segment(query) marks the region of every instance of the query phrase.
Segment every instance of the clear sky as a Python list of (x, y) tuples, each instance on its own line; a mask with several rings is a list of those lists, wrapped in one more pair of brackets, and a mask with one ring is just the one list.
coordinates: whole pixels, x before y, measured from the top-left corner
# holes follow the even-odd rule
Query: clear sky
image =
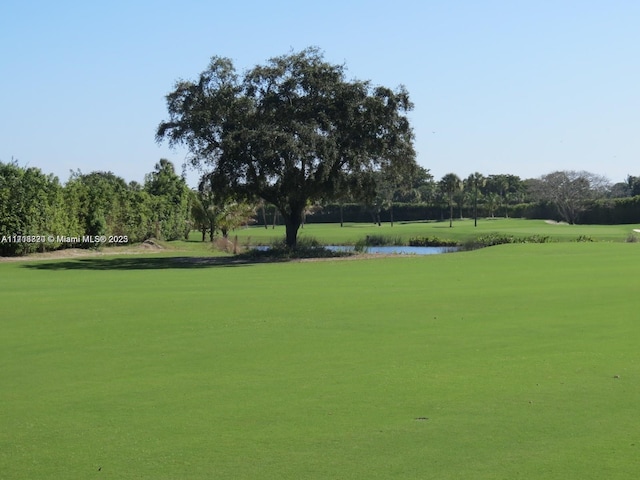
[(531, 179), (556, 170), (585, 170), (606, 176), (615, 183), (640, 172), (640, 2), (636, 0), (411, 0), (241, 1), (151, 0), (68, 1), (3, 0), (0, 4), (0, 161), (18, 160), (20, 166), (35, 166), (66, 181), (71, 170), (112, 172), (128, 181), (142, 181), (160, 158), (169, 158), (179, 170), (187, 152), (155, 143), (155, 127), (167, 117), (165, 97), (179, 78), (195, 79), (213, 55), (230, 57), (241, 72), (276, 56), (318, 45), (330, 62), (347, 64), (348, 76), (391, 87), (405, 84), (416, 107), (410, 115), (415, 133), (418, 161), (438, 179), (451, 171), (464, 178), (476, 170), (486, 175), (508, 173)]

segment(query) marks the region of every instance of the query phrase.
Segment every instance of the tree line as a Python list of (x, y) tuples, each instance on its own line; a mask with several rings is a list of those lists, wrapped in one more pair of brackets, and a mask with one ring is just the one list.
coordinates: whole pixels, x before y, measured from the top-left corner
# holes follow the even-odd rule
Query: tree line
[(203, 241), (206, 233), (212, 241), (216, 232), (224, 237), (239, 226), (252, 222), (256, 207), (252, 204), (216, 194), (204, 176), (197, 190), (189, 188), (184, 177), (176, 173), (173, 163), (161, 158), (153, 171), (145, 175), (144, 185), (134, 181), (128, 182), (111, 172), (97, 171), (86, 174), (79, 171), (72, 172), (67, 182), (62, 184), (56, 176), (44, 173), (38, 168), (20, 166), (16, 160), (6, 163), (0, 162), (0, 255), (8, 256), (55, 250), (62, 248), (94, 248), (106, 244), (138, 243), (153, 238), (171, 241), (187, 238), (192, 229), (201, 231)]
[(162, 159), (156, 166), (155, 170), (146, 176), (144, 185), (134, 182), (128, 182), (111, 172), (98, 171), (85, 174), (79, 171), (73, 172), (66, 183), (62, 184), (56, 176), (44, 173), (36, 167), (23, 168), (15, 161), (0, 164), (0, 255), (18, 255), (67, 247), (92, 247), (102, 237), (126, 238), (127, 242), (140, 242), (151, 237), (165, 238), (169, 240), (184, 238), (190, 228), (190, 211), (192, 194), (184, 179), (177, 175), (171, 162)]
[[(190, 189), (169, 160), (161, 159), (145, 177), (144, 184), (129, 182), (111, 172), (73, 172), (65, 185), (56, 177), (33, 167), (20, 167), (17, 162), (0, 163), (0, 254), (6, 256), (71, 247), (91, 248), (97, 246), (95, 239), (99, 237), (125, 237), (128, 243), (142, 242), (150, 238), (170, 240), (186, 239), (192, 230), (200, 231), (202, 241), (213, 241), (216, 235), (224, 237), (240, 226), (255, 223), (268, 227), (280, 222), (281, 214), (275, 206), (257, 198), (252, 201), (225, 191), (217, 191), (208, 174), (202, 177), (197, 189)], [(640, 223), (640, 177), (628, 175), (624, 182), (612, 184), (602, 177), (588, 172), (558, 171), (531, 180), (508, 174), (486, 175), (476, 172), (463, 179), (452, 172), (436, 180), (425, 167), (418, 167), (402, 174), (386, 175), (384, 169), (372, 173), (367, 195), (351, 195), (348, 190), (338, 197), (339, 202), (306, 202), (301, 222), (371, 222), (380, 225), (382, 221), (433, 220), (448, 221), (451, 227), (455, 218), (515, 217), (550, 218), (569, 223)], [(34, 236), (40, 237), (38, 241), (22, 240)]]
[[(418, 167), (413, 173), (400, 181), (396, 178), (389, 179), (381, 173), (375, 176), (374, 194), (365, 199), (346, 196), (339, 201), (313, 205), (307, 208), (307, 221), (339, 223), (350, 222), (371, 222), (379, 225), (383, 222), (431, 220), (447, 221), (451, 227), (455, 219), (470, 218), (477, 224), (478, 218), (510, 217), (551, 219), (568, 223), (640, 223), (640, 177), (628, 175), (624, 182), (612, 183), (602, 176), (584, 171), (556, 171), (537, 178), (522, 179), (518, 176), (510, 174), (483, 175), (477, 171), (464, 178), (454, 173), (445, 174), (440, 180), (436, 179), (424, 167)], [(272, 220), (258, 218), (259, 223), (266, 224)], [(277, 212), (270, 210), (271, 219)]]

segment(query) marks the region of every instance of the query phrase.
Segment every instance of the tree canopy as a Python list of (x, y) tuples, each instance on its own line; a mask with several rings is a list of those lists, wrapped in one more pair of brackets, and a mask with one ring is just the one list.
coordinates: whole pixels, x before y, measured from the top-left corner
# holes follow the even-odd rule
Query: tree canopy
[(586, 208), (587, 202), (596, 198), (604, 197), (606, 191), (609, 186), (606, 178), (586, 171), (557, 171), (545, 175), (532, 185), (531, 189), (538, 200), (546, 201), (554, 205), (558, 213), (563, 220), (571, 224), (577, 223), (580, 215)]
[(230, 58), (213, 57), (207, 69), (201, 73), (197, 81), (178, 81), (167, 99), (169, 119), (159, 124), (156, 137), (158, 141), (168, 140), (170, 145), (185, 145), (191, 153), (190, 163), (195, 167), (208, 169), (216, 189), (228, 189), (247, 196), (261, 198), (277, 207), (286, 223), (286, 244), (295, 246), (305, 207), (311, 202), (335, 198), (344, 189), (354, 192), (371, 186), (371, 173), (382, 168), (399, 169), (416, 167), (412, 131), (406, 113), (413, 107), (405, 87), (393, 89), (357, 80), (348, 81), (345, 77), (345, 66), (327, 63), (318, 48), (308, 48), (299, 52), (273, 58), (239, 76)]

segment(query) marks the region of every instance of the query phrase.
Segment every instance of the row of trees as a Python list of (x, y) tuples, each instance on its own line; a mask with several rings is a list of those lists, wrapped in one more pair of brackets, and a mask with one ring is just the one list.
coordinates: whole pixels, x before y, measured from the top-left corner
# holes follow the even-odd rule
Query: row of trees
[(151, 237), (171, 239), (183, 238), (191, 228), (191, 207), (194, 196), (182, 178), (176, 174), (173, 165), (168, 160), (161, 160), (156, 166), (154, 171), (146, 176), (144, 185), (134, 182), (129, 183), (110, 172), (94, 172), (87, 174), (77, 171), (72, 173), (65, 185), (61, 184), (58, 178), (44, 173), (38, 168), (22, 168), (14, 161), (10, 163), (0, 163), (0, 255), (13, 255), (55, 249), (67, 246), (95, 246), (95, 238), (101, 236), (126, 237), (128, 242), (139, 242)]
[(171, 161), (162, 158), (151, 173), (147, 174), (143, 186), (135, 181), (127, 183), (124, 179), (110, 172), (97, 171), (85, 174), (79, 171), (73, 172), (64, 185), (53, 175), (43, 173), (38, 167), (23, 168), (15, 161), (0, 164), (0, 255), (17, 255), (69, 247), (96, 247), (101, 237), (106, 237), (106, 244), (113, 237), (115, 243), (136, 243), (151, 238), (170, 240), (185, 239), (193, 229), (201, 231), (203, 240), (207, 233), (212, 241), (215, 232), (219, 232), (225, 237), (238, 226), (251, 222), (255, 214), (256, 205), (216, 193), (205, 176), (202, 180), (198, 190), (191, 190), (183, 177), (178, 175)]
[[(185, 238), (191, 230), (200, 230), (203, 242), (207, 237), (211, 242), (217, 232), (225, 237), (237, 227), (257, 221), (267, 225), (265, 207), (269, 207), (274, 222), (279, 213), (273, 206), (259, 200), (250, 201), (230, 194), (228, 190), (217, 191), (210, 177), (203, 176), (197, 190), (190, 190), (169, 161), (162, 159), (145, 178), (144, 185), (126, 181), (110, 172), (74, 173), (63, 186), (54, 175), (46, 175), (36, 168), (22, 168), (15, 162), (0, 165), (0, 237), (10, 237), (0, 244), (0, 255), (19, 254), (71, 246), (94, 247), (93, 241), (68, 243), (66, 237), (126, 236), (129, 242), (140, 242), (152, 237), (170, 240)], [(533, 179), (522, 179), (514, 175), (484, 175), (476, 172), (463, 179), (450, 172), (437, 181), (424, 167), (415, 167), (404, 175), (386, 176), (383, 170), (373, 172), (369, 179), (372, 184), (365, 195), (353, 196), (348, 191), (339, 197), (340, 221), (344, 204), (356, 203), (369, 212), (372, 221), (381, 224), (381, 212), (393, 223), (395, 206), (405, 205), (402, 214), (406, 220), (406, 205), (413, 205), (419, 210), (419, 219), (449, 219), (450, 227), (454, 217), (471, 216), (477, 221), (479, 216), (532, 216), (538, 213), (574, 224), (582, 219), (593, 222), (637, 221), (640, 215), (636, 198), (640, 196), (640, 177), (628, 176), (625, 182), (611, 184), (601, 177), (588, 172), (558, 171)], [(308, 202), (303, 211), (303, 217), (316, 214), (321, 221), (326, 204)], [(55, 241), (35, 242), (14, 241), (24, 235), (54, 236)], [(617, 203), (624, 214), (616, 216), (610, 212)]]
[(376, 177), (376, 194), (372, 201), (365, 203), (376, 223), (380, 223), (380, 214), (386, 211), (386, 216), (393, 225), (394, 218), (393, 205), (406, 204), (419, 204), (425, 206), (427, 211), (426, 218), (448, 219), (451, 227), (453, 218), (466, 216), (474, 218), (477, 225), (478, 216), (494, 217), (498, 215), (508, 217), (514, 210), (519, 215), (536, 210), (568, 223), (579, 223), (587, 209), (599, 202), (599, 209), (604, 205), (614, 206), (616, 200), (640, 195), (640, 177), (628, 176), (625, 182), (612, 184), (604, 177), (585, 171), (556, 171), (537, 178), (525, 179), (509, 174), (487, 175), (476, 172), (463, 179), (454, 173), (446, 174), (437, 182), (425, 168), (418, 167), (410, 177), (390, 181), (381, 174)]

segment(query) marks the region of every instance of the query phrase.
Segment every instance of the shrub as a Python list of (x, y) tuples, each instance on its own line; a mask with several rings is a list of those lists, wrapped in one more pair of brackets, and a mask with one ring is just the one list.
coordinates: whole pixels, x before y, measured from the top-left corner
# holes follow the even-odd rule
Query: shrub
[(461, 245), (461, 250), (472, 250), (501, 244), (522, 243), (548, 243), (553, 241), (550, 236), (542, 235), (533, 235), (521, 238), (510, 235), (498, 233), (490, 233), (465, 242)]
[(405, 245), (401, 237), (392, 237), (380, 235), (367, 235), (364, 242), (366, 246), (385, 246), (392, 245), (390, 246)]
[(335, 251), (327, 249), (316, 239), (312, 237), (303, 237), (298, 239), (297, 244), (293, 249), (287, 246), (284, 239), (274, 242), (266, 249), (254, 249), (250, 250), (245, 253), (238, 255), (239, 258), (250, 260), (269, 260), (274, 261), (287, 260), (301, 258), (326, 258), (347, 256), (352, 254), (352, 252), (344, 251)]
[(354, 247), (354, 251), (358, 253), (366, 253), (368, 250), (368, 246), (366, 240), (359, 240), (355, 243)]
[(514, 237), (509, 235), (497, 233), (488, 233), (490, 234), (483, 235), (470, 240), (465, 241), (462, 245), (462, 250), (471, 250), (497, 245), (503, 244), (514, 243)]
[(628, 243), (636, 243), (640, 242), (640, 236), (639, 236), (635, 233), (630, 233), (627, 238), (626, 241)]
[(549, 243), (553, 241), (550, 236), (542, 235), (537, 235), (537, 234), (521, 239), (516, 239), (519, 240), (515, 243)]
[(422, 247), (438, 247), (442, 246), (446, 247), (449, 246), (458, 246), (458, 242), (451, 240), (445, 239), (441, 239), (437, 237), (416, 237), (409, 240), (409, 246)]

